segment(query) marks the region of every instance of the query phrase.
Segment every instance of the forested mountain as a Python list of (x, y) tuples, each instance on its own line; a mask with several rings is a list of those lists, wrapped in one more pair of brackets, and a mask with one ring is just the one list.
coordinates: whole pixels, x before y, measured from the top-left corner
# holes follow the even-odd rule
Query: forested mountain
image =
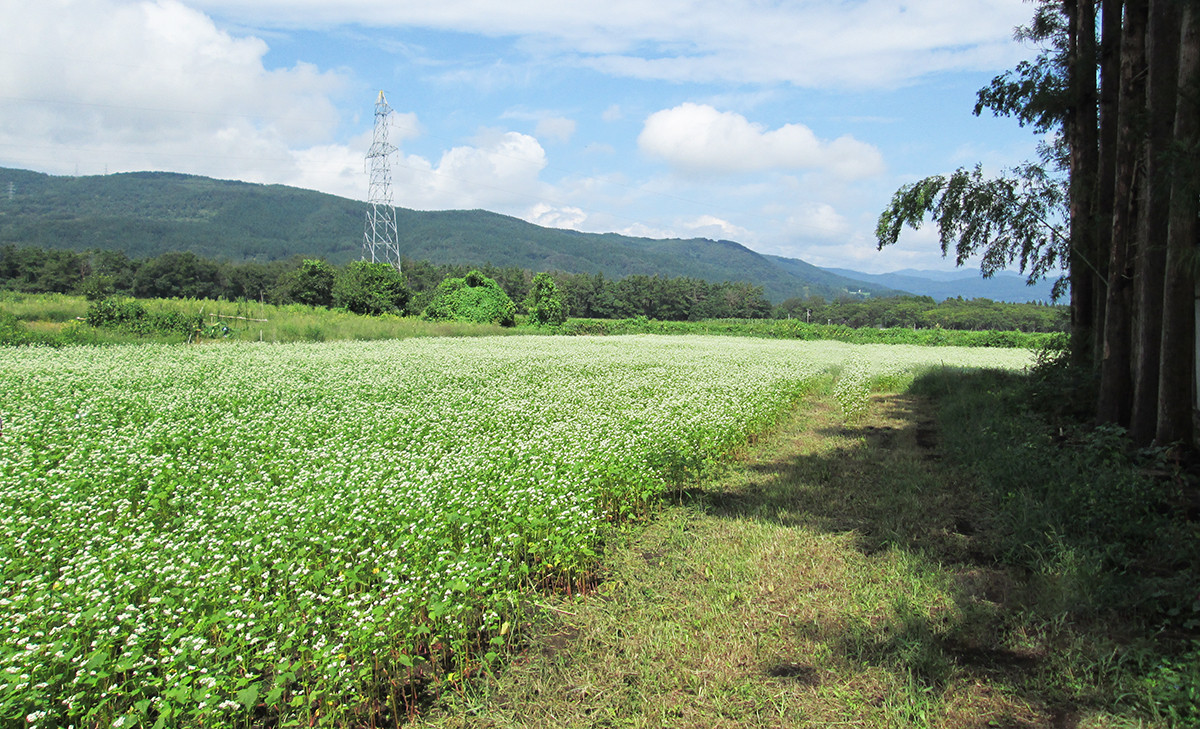
[[(132, 257), (153, 257), (169, 251), (188, 251), (212, 259), (271, 261), (302, 253), (340, 264), (359, 257), (361, 250), (364, 203), (331, 195), (278, 185), (260, 185), (172, 173), (150, 172), (69, 178), (0, 167), (0, 243), (68, 250), (102, 249), (123, 251)], [(852, 281), (798, 261), (765, 257), (734, 242), (702, 239), (662, 240), (544, 228), (514, 218), (480, 210), (426, 212), (397, 208), (399, 244), (404, 257), (436, 263), (512, 266), (538, 271), (602, 274), (613, 279), (636, 274), (694, 278), (712, 282), (741, 281), (760, 285), (774, 302), (797, 296), (889, 295), (899, 293), (882, 286)]]

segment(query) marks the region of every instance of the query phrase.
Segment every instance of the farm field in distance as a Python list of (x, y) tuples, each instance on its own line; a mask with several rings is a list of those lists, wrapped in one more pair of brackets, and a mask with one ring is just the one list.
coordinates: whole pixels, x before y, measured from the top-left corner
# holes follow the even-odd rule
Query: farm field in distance
[(873, 381), (893, 380), (932, 366), (1023, 368), (1032, 360), (1029, 350), (868, 345), (694, 336), (526, 337), (289, 344), (155, 345), (0, 349), (0, 578), (0, 718), (29, 726), (365, 725), (395, 721), (412, 686), (431, 673), (461, 675), (502, 659), (521, 605), (536, 589), (572, 589), (595, 567), (603, 524), (642, 514), (654, 496), (709, 472), (754, 433), (769, 427), (821, 379), (840, 374), (834, 394), (848, 414), (864, 401)]

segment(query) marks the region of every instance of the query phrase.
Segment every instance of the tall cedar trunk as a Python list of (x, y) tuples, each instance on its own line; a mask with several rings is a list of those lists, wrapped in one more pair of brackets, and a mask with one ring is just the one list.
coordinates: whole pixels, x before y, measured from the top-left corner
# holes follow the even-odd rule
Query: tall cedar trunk
[(1170, 173), (1166, 158), (1169, 153), (1175, 112), (1180, 18), (1176, 0), (1150, 0), (1147, 37), (1147, 59), (1148, 65), (1146, 131), (1144, 158), (1146, 184), (1139, 216), (1135, 288), (1135, 362), (1134, 403), (1129, 432), (1136, 445), (1147, 445), (1154, 440), (1157, 426), (1163, 292), (1166, 260), (1167, 223), (1170, 209)]
[(1114, 176), (1112, 180), (1113, 196), (1103, 351), (1097, 407), (1097, 421), (1129, 425), (1133, 404), (1132, 337), (1135, 240), (1139, 202), (1142, 187), (1140, 157), (1142, 151), (1140, 123), (1145, 105), (1145, 37), (1148, 7), (1147, 0), (1126, 0), (1124, 5), (1125, 21), (1122, 35)]
[(1098, 165), (1097, 104), (1096, 74), (1095, 7), (1091, 0), (1063, 0), (1063, 7), (1068, 19), (1069, 36), (1068, 65), (1069, 102), (1065, 127), (1070, 153), (1069, 202), (1071, 250), (1070, 254), (1072, 361), (1077, 367), (1091, 369), (1095, 363), (1094, 353), (1099, 331), (1096, 326), (1098, 311), (1096, 304), (1099, 285), (1099, 273), (1096, 262), (1097, 234), (1094, 218), (1095, 193)]
[[(1094, 329), (1096, 336), (1094, 343), (1094, 361), (1098, 367), (1103, 359), (1103, 336), (1106, 314), (1110, 234), (1114, 201), (1113, 181), (1116, 175), (1120, 64), (1123, 0), (1101, 0), (1101, 30), (1098, 54), (1099, 74), (1099, 158), (1093, 215), (1093, 221), (1098, 231), (1092, 259), (1099, 270), (1100, 284), (1095, 291)], [(1088, 4), (1086, 0), (1081, 0), (1081, 6)]]
[(1167, 261), (1163, 294), (1162, 335), (1158, 417), (1156, 441), (1163, 445), (1177, 442), (1192, 443), (1193, 379), (1196, 335), (1194, 329), (1195, 276), (1192, 265), (1198, 230), (1197, 219), (1200, 198), (1197, 194), (1196, 173), (1190, 161), (1181, 155), (1180, 150), (1192, 150), (1200, 137), (1200, 13), (1192, 3), (1185, 3), (1182, 11), (1177, 102), (1174, 127), (1174, 148), (1176, 153), (1171, 178), (1171, 198), (1167, 243)]

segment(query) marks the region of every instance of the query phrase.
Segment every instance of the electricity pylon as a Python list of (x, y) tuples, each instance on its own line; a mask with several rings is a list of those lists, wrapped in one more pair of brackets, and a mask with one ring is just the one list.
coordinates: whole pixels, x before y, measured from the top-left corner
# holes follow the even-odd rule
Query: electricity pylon
[(385, 262), (395, 266), (398, 271), (401, 267), (396, 218), (391, 183), (390, 157), (398, 148), (388, 142), (388, 120), (392, 110), (386, 100), (384, 92), (380, 90), (375, 107), (375, 121), (372, 145), (366, 156), (370, 177), (362, 259), (371, 262)]

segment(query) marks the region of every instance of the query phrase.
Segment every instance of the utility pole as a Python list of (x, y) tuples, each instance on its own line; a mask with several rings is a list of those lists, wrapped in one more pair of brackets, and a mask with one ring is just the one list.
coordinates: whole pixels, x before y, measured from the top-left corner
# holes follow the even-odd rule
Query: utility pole
[(373, 142), (366, 156), (370, 177), (362, 260), (373, 262), (386, 262), (400, 270), (401, 264), (398, 242), (397, 225), (391, 185), (390, 157), (398, 148), (388, 142), (388, 121), (392, 110), (386, 100), (384, 92), (380, 90), (375, 107), (375, 120)]

